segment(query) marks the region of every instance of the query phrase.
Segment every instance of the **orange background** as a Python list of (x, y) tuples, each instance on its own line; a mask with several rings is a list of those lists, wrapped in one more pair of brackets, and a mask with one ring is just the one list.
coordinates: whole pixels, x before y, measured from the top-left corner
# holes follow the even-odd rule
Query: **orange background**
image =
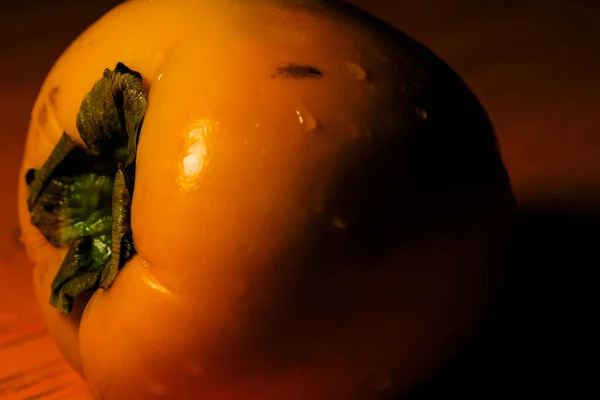
[[(577, 367), (577, 354), (586, 352), (586, 317), (598, 315), (592, 308), (591, 271), (600, 266), (598, 247), (600, 240), (600, 132), (597, 119), (600, 115), (600, 23), (600, 3), (594, 1), (542, 0), (425, 0), (395, 1), (355, 1), (425, 44), (450, 64), (469, 84), (489, 112), (497, 132), (503, 154), (521, 209), (504, 289), (480, 331), (457, 358), (408, 398), (424, 399), (471, 395), (485, 398), (554, 392), (557, 385), (568, 384), (571, 392), (582, 386), (570, 378), (583, 379)], [(0, 399), (88, 399), (83, 384), (66, 366), (48, 338), (34, 304), (30, 268), (19, 245), (16, 211), (16, 179), (30, 110), (44, 76), (56, 58), (74, 37), (117, 1), (29, 0), (0, 5), (0, 170), (3, 186), (0, 190)]]

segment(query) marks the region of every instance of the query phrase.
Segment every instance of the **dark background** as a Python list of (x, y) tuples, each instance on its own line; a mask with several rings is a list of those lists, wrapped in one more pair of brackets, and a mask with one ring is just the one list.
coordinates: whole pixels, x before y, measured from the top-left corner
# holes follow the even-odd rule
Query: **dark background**
[[(600, 114), (600, 1), (431, 0), (392, 1), (355, 0), (361, 5), (427, 45), (447, 62), (466, 80), (487, 109), (496, 128), (503, 155), (520, 207), (505, 280), (500, 293), (481, 328), (461, 352), (442, 370), (406, 398), (410, 399), (540, 397), (565, 394), (570, 399), (598, 397), (586, 388), (599, 379), (592, 374), (593, 321), (598, 318), (596, 282), (591, 273), (600, 266), (600, 132), (598, 121)], [(0, 160), (0, 166), (7, 165), (22, 149), (30, 110), (42, 80), (56, 58), (76, 35), (118, 1), (112, 0), (83, 1), (65, 0), (43, 1), (2, 2), (0, 6)], [(3, 174), (16, 169), (12, 164), (2, 172), (8, 191), (13, 189), (13, 178)], [(6, 223), (16, 228), (16, 218), (11, 215)]]

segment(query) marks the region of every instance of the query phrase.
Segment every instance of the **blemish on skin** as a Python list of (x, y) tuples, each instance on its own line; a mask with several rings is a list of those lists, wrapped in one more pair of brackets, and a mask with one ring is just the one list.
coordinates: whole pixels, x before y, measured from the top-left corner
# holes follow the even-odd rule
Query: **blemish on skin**
[(82, 48), (86, 48), (92, 46), (90, 45), (94, 44), (94, 40), (92, 37), (88, 36), (86, 37), (84, 37), (79, 40), (79, 43)]
[(51, 106), (54, 110), (57, 110), (57, 96), (59, 92), (59, 86), (55, 86), (51, 88), (48, 95), (48, 99)]
[[(301, 79), (308, 78), (323, 78), (323, 71), (315, 67), (309, 65), (289, 64), (288, 66), (280, 67), (276, 69), (276, 75), (280, 75), (287, 78)], [(275, 75), (272, 76), (275, 77)]]
[(45, 128), (48, 121), (48, 112), (46, 104), (43, 104), (38, 114), (37, 121), (38, 124), (41, 129)]

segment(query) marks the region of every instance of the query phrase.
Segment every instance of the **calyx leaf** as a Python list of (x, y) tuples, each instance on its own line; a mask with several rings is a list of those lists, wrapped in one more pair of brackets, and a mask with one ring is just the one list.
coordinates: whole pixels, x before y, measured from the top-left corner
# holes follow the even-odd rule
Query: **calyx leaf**
[(148, 96), (143, 87), (141, 74), (131, 69), (119, 62), (113, 70), (106, 69), (101, 80), (97, 82), (83, 100), (77, 118), (77, 127), (86, 148), (81, 147), (65, 132), (40, 170), (28, 170), (25, 179), (29, 188), (28, 207), (32, 222), (53, 246), (70, 248), (52, 283), (50, 303), (67, 315), (72, 311), (74, 298), (83, 292), (103, 288), (108, 289), (119, 271), (135, 251), (130, 223), (131, 203), (135, 179), (135, 162), (138, 138), (147, 107)]

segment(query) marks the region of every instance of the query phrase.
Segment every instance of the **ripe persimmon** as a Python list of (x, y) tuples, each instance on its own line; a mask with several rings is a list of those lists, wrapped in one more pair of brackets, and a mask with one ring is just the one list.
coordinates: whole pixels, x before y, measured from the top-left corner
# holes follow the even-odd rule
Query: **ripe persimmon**
[(427, 48), (361, 10), (334, 1), (221, 0), (140, 0), (125, 2), (101, 18), (72, 43), (49, 72), (34, 107), (21, 171), (19, 204), (22, 239), (33, 262), (37, 296), (51, 334), (68, 361), (87, 380), (96, 395), (104, 400), (139, 399), (323, 400), (388, 398), (404, 391), (438, 367), (467, 336), (490, 298), (502, 256), (514, 201), (490, 121), (478, 101), (462, 80)]

